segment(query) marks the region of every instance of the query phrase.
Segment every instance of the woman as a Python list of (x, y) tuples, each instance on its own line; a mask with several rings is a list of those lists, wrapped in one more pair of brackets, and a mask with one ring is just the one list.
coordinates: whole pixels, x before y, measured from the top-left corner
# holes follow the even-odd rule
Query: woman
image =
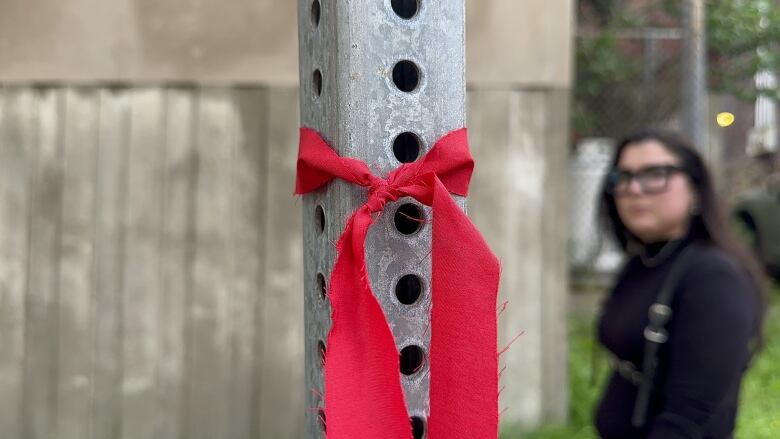
[[(724, 439), (733, 437), (740, 384), (755, 347), (760, 345), (764, 303), (762, 274), (750, 255), (738, 243), (718, 208), (711, 178), (700, 156), (684, 141), (671, 133), (644, 131), (629, 136), (618, 144), (612, 170), (605, 181), (601, 207), (604, 224), (628, 254), (629, 259), (604, 305), (598, 325), (598, 340), (608, 351), (614, 368), (596, 413), (596, 427), (603, 438), (645, 438), (656, 439), (701, 438)], [(651, 305), (662, 302), (649, 313)]]

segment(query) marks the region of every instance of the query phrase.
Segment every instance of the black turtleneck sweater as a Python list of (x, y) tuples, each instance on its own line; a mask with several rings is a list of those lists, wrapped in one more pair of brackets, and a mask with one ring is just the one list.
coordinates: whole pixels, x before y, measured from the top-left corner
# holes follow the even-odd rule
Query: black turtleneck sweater
[[(737, 411), (740, 382), (749, 360), (749, 342), (753, 335), (758, 308), (753, 282), (745, 271), (725, 252), (705, 244), (698, 244), (687, 250), (671, 306), (674, 314), (666, 327), (669, 332), (669, 340), (660, 348), (659, 365), (645, 428), (640, 432), (630, 425), (638, 388), (613, 370), (596, 413), (596, 427), (603, 439), (647, 438), (652, 439), (726, 439), (732, 437)], [(630, 361), (641, 368), (645, 343), (643, 331), (648, 322), (648, 309), (655, 300), (670, 268), (677, 263), (682, 248), (691, 244), (684, 240), (671, 251), (662, 242), (648, 246), (646, 254), (658, 254), (657, 265), (650, 267), (637, 256), (629, 260), (606, 301), (598, 325), (598, 340), (616, 357)]]

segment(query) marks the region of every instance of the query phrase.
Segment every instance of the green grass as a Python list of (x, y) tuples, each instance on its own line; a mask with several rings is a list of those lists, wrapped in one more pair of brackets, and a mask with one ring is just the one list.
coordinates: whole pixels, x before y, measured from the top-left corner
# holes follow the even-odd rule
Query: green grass
[(766, 346), (756, 359), (747, 374), (742, 390), (742, 400), (737, 426), (736, 437), (747, 439), (775, 439), (780, 437), (780, 289), (776, 289), (772, 294), (773, 304), (767, 316), (766, 327)]
[[(594, 344), (592, 321), (571, 320), (569, 330), (569, 381), (571, 393), (570, 408), (570, 417), (568, 425), (548, 425), (536, 431), (523, 433), (520, 428), (508, 429), (500, 435), (503, 439), (598, 439), (598, 435), (592, 425), (592, 415), (609, 368), (602, 354), (598, 351), (594, 379), (591, 376), (591, 350)], [(739, 439), (775, 439), (780, 437), (780, 288), (776, 288), (772, 295), (773, 303), (767, 316), (766, 331), (766, 347), (755, 360), (743, 383), (740, 409), (735, 437)]]

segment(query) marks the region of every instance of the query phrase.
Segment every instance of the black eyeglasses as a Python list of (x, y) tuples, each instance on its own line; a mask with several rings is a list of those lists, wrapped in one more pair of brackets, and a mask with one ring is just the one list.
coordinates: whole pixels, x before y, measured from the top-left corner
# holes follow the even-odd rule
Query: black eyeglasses
[(616, 196), (628, 195), (632, 180), (636, 180), (643, 194), (657, 194), (666, 191), (670, 177), (676, 173), (685, 172), (680, 168), (673, 165), (657, 165), (642, 168), (635, 172), (625, 170), (617, 168), (613, 169), (608, 175), (606, 188), (609, 194)]

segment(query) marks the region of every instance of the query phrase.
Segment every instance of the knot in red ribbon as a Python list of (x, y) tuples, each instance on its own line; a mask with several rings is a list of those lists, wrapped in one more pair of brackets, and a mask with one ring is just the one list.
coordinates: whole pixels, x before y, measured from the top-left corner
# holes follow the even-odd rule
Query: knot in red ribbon
[(400, 195), (397, 184), (390, 184), (387, 180), (374, 176), (373, 176), (370, 187), (369, 185), (368, 200), (366, 206), (370, 212), (378, 212), (383, 210), (385, 205), (389, 202), (396, 201)]
[(373, 213), (382, 211), (387, 203), (408, 195), (432, 207), (430, 349), (427, 355), (428, 370), (420, 373), (430, 373), (428, 439), (496, 439), (498, 431), (498, 370), (496, 301), (499, 276), (498, 262), (470, 220), (452, 199), (451, 194), (466, 196), (473, 167), (465, 129), (456, 130), (442, 137), (425, 156), (412, 163), (403, 164), (389, 174), (386, 180), (373, 175), (361, 160), (338, 156), (316, 131), (301, 127), (295, 194), (304, 194), (326, 186), (334, 177), (368, 188), (368, 201), (350, 216), (337, 245), (337, 256), (330, 279), (329, 290), (333, 325), (328, 336), (325, 370), (325, 414), (328, 437), (338, 439), (412, 439), (412, 433), (400, 379), (398, 347), (381, 307), (369, 285), (365, 256), (365, 237), (374, 220)]

